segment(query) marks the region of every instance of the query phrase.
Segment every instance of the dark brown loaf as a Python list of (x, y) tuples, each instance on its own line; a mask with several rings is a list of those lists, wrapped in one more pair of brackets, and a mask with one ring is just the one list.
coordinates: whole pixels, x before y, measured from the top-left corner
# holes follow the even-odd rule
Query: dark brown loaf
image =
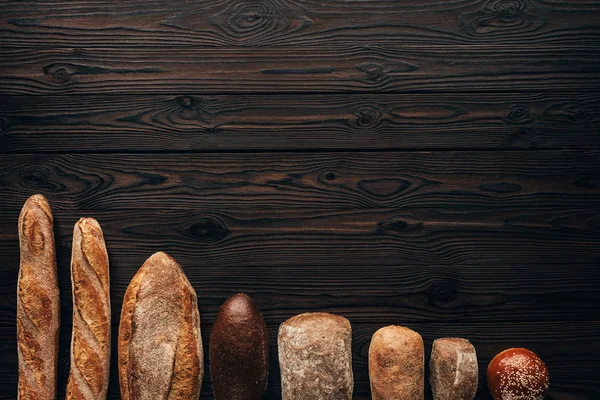
[(424, 345), (421, 336), (416, 332), (402, 326), (388, 326), (378, 330), (373, 336), (369, 350), (369, 372), (372, 396), (372, 400), (423, 400), (424, 396)]
[(200, 331), (200, 321), (196, 294), (178, 263), (165, 253), (159, 252), (151, 256), (142, 266), (129, 284), (124, 298), (118, 337), (118, 368), (122, 400), (182, 400), (198, 398), (203, 374), (203, 352)]
[(478, 380), (478, 367), (476, 351), (474, 347), (468, 340), (459, 338), (442, 338), (434, 341), (432, 348), (430, 363), (430, 382), (432, 389), (434, 400), (472, 400), (476, 395)]
[(221, 307), (217, 315), (210, 338), (210, 368), (215, 400), (261, 400), (265, 393), (267, 385), (269, 365), (269, 348), (267, 327), (263, 318), (258, 309), (250, 297), (245, 294), (241, 293), (229, 298)]
[(71, 272), (73, 299), (73, 328), (71, 344), (71, 368), (67, 387), (66, 400), (84, 400), (106, 399), (109, 378), (110, 350), (111, 340), (110, 333), (111, 323), (109, 280), (109, 261), (102, 231), (100, 226), (96, 220), (91, 218), (82, 218), (74, 226), (71, 266)]
[(282, 389), (282, 400), (348, 400), (352, 398), (353, 388), (353, 380), (351, 346), (351, 327), (349, 321), (341, 316), (325, 313), (304, 313), (291, 318), (280, 325), (278, 337), (278, 347)]
[(56, 398), (57, 363), (58, 355), (58, 338), (60, 321), (59, 304), (59, 295), (53, 227), (53, 216), (46, 198), (38, 194), (30, 197), (24, 205), (19, 217), (18, 226), (20, 245), (20, 265), (17, 289), (17, 330), (18, 352), (18, 400), (50, 400)]

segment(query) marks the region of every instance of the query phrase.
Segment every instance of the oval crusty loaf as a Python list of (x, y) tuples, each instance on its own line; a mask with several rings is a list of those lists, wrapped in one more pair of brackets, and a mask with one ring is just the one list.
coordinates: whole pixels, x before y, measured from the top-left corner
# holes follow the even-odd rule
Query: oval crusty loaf
[(159, 252), (151, 256), (142, 266), (129, 284), (124, 299), (119, 330), (118, 347), (118, 366), (122, 400), (171, 400), (198, 399), (203, 373), (203, 352), (200, 331), (200, 322), (196, 294), (177, 262), (165, 253)]
[(33, 195), (25, 203), (19, 217), (18, 226), (20, 245), (20, 265), (17, 289), (17, 330), (18, 352), (18, 400), (47, 400), (56, 398), (57, 363), (58, 357), (58, 338), (60, 321), (59, 306), (59, 295), (53, 227), (53, 217), (47, 200), (41, 195)]
[(250, 297), (243, 293), (239, 293), (229, 298), (220, 308), (213, 326), (210, 341), (210, 369), (215, 400), (262, 400), (266, 391), (269, 366), (269, 348), (267, 327), (263, 318), (258, 309)]
[(432, 389), (434, 400), (472, 400), (476, 394), (478, 382), (478, 366), (476, 352), (474, 347), (468, 340), (459, 338), (442, 338), (434, 341), (432, 348), (430, 363), (430, 377), (429, 379)]
[(304, 313), (291, 318), (280, 325), (278, 336), (278, 349), (281, 374), (282, 400), (346, 400), (352, 398), (353, 388), (352, 356), (351, 351), (351, 326), (348, 320), (340, 316), (326, 313)]
[(71, 265), (71, 272), (73, 299), (73, 327), (71, 343), (71, 368), (67, 386), (66, 400), (84, 400), (106, 399), (109, 376), (111, 334), (111, 321), (109, 279), (109, 261), (102, 231), (100, 226), (96, 220), (91, 218), (82, 218), (74, 225)]
[(424, 396), (424, 345), (421, 336), (416, 332), (402, 326), (388, 326), (378, 330), (373, 336), (369, 350), (369, 372), (372, 396), (372, 400), (423, 400)]

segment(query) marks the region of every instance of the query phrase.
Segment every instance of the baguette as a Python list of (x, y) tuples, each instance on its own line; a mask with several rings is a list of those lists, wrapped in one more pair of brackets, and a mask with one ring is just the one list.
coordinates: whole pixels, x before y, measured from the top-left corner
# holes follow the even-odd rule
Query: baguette
[(424, 345), (421, 336), (416, 332), (402, 326), (388, 326), (378, 330), (373, 336), (370, 346), (368, 363), (371, 389), (373, 400), (423, 400), (424, 396)]
[(278, 336), (278, 349), (281, 374), (282, 400), (352, 400), (353, 386), (353, 379), (351, 345), (351, 325), (347, 319), (337, 315), (325, 313), (304, 313), (291, 318), (280, 325)]
[(478, 381), (478, 366), (476, 352), (474, 347), (468, 340), (459, 338), (442, 338), (434, 341), (432, 348), (430, 363), (430, 376), (429, 380), (432, 388), (433, 396), (434, 400), (473, 400), (476, 394)]
[(58, 343), (60, 320), (59, 292), (57, 275), (56, 254), (53, 230), (53, 216), (48, 202), (44, 196), (38, 194), (30, 197), (24, 205), (19, 217), (18, 226), (20, 245), (20, 265), (17, 289), (17, 331), (18, 353), (18, 400), (52, 400), (56, 398)]
[(210, 339), (210, 369), (215, 400), (262, 400), (266, 391), (269, 367), (269, 345), (267, 328), (264, 320), (260, 312), (250, 297), (242, 293), (238, 293), (227, 300), (220, 308), (213, 327)]
[(177, 262), (165, 253), (159, 252), (151, 256), (142, 266), (129, 284), (124, 298), (118, 337), (118, 368), (122, 400), (154, 400), (158, 399), (173, 400), (198, 399), (204, 372), (203, 353), (196, 293)]
[(71, 368), (67, 386), (66, 400), (105, 400), (107, 394), (109, 375), (111, 334), (111, 317), (109, 283), (109, 262), (102, 230), (97, 221), (91, 218), (82, 218), (74, 226), (71, 266), (71, 272), (73, 299), (73, 327), (71, 345)]

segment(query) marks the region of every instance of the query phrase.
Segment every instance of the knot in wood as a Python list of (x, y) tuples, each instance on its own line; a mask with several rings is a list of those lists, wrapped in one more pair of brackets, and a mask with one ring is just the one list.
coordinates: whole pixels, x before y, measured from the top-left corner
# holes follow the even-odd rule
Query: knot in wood
[(494, 3), (490, 4), (490, 8), (494, 11), (498, 13), (500, 18), (505, 22), (510, 22), (515, 20), (523, 11), (526, 7), (525, 3), (520, 0), (496, 0)]
[(454, 300), (457, 296), (457, 290), (454, 284), (450, 281), (446, 279), (442, 279), (435, 282), (430, 285), (428, 289), (428, 293), (431, 300), (437, 301), (448, 302)]
[(52, 64), (44, 67), (44, 74), (49, 77), (53, 81), (59, 83), (63, 83), (68, 81), (73, 75), (75, 71), (66, 64)]
[(196, 99), (190, 96), (180, 96), (178, 99), (179, 103), (182, 107), (190, 109), (191, 108), (192, 108), (196, 101)]
[(528, 119), (529, 117), (529, 108), (523, 105), (514, 105), (509, 113), (507, 118), (511, 121), (516, 122), (520, 122)]
[(368, 127), (376, 125), (380, 122), (381, 114), (380, 110), (375, 107), (371, 106), (364, 106), (358, 108), (354, 111), (354, 115), (357, 116), (356, 125), (360, 127)]
[(205, 217), (190, 225), (190, 232), (192, 236), (200, 241), (211, 243), (217, 242), (225, 237), (229, 232), (229, 231), (224, 223), (218, 219), (213, 217)]
[(47, 188), (53, 186), (48, 184), (48, 180), (49, 172), (46, 168), (37, 166), (33, 166), (25, 169), (20, 173), (23, 178), (22, 183), (25, 186), (29, 186), (39, 188)]
[(369, 63), (367, 64), (362, 64), (357, 66), (358, 69), (366, 74), (366, 78), (370, 81), (377, 83), (383, 81), (387, 76), (384, 70), (383, 65), (375, 63)]

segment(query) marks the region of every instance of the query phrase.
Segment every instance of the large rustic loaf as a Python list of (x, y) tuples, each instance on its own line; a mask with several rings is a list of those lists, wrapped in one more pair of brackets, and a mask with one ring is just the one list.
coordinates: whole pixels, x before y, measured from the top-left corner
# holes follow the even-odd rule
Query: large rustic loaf
[(325, 313), (304, 313), (291, 318), (280, 325), (278, 336), (278, 349), (281, 374), (282, 400), (347, 400), (352, 398), (353, 388), (352, 356), (351, 351), (351, 327), (349, 321), (341, 316)]
[(182, 400), (198, 398), (204, 372), (203, 353), (200, 331), (200, 321), (196, 294), (178, 263), (165, 253), (159, 252), (151, 256), (142, 266), (129, 284), (124, 298), (119, 329), (118, 348), (118, 366), (122, 400)]
[(18, 226), (20, 245), (20, 265), (17, 289), (17, 331), (18, 353), (18, 400), (51, 400), (56, 398), (58, 347), (58, 338), (60, 321), (59, 304), (59, 295), (53, 227), (53, 216), (47, 200), (41, 195), (33, 195), (25, 203), (19, 217)]
[(74, 226), (71, 265), (71, 272), (73, 299), (73, 327), (71, 343), (71, 368), (67, 386), (66, 400), (84, 400), (106, 399), (109, 377), (111, 337), (111, 326), (109, 264), (107, 252), (101, 227), (95, 219), (89, 218), (82, 218)]
[(430, 360), (430, 377), (429, 379), (432, 389), (434, 400), (472, 400), (476, 394), (478, 382), (478, 366), (476, 352), (474, 347), (468, 340), (459, 338), (442, 338), (434, 341)]
[(369, 372), (372, 396), (372, 400), (423, 400), (424, 396), (424, 345), (421, 336), (417, 333), (405, 327), (397, 326), (388, 326), (378, 330), (373, 336), (369, 350)]
[(257, 307), (249, 296), (239, 293), (229, 298), (220, 308), (213, 326), (210, 341), (210, 369), (215, 400), (262, 400), (266, 391), (269, 367), (269, 345), (267, 328), (264, 320)]

